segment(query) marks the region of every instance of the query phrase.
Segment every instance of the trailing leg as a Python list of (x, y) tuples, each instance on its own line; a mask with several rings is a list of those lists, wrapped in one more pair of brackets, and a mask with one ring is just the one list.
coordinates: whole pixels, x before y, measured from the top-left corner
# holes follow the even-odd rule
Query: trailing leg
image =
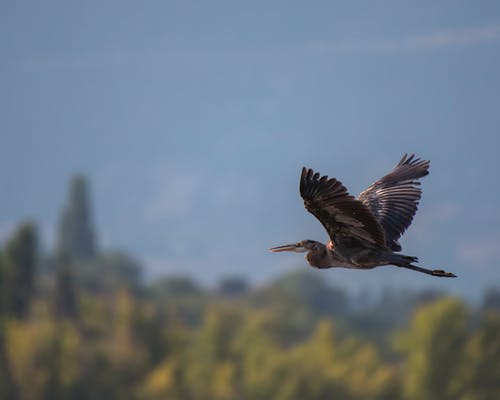
[(452, 273), (441, 270), (433, 270), (421, 267), (412, 264), (410, 263), (418, 261), (416, 257), (406, 256), (398, 254), (392, 254), (391, 260), (391, 264), (401, 267), (409, 269), (430, 275), (441, 277), (456, 277), (456, 275)]
[(398, 266), (414, 270), (420, 272), (435, 276), (442, 277), (456, 277), (456, 275), (452, 273), (444, 271), (445, 270), (432, 270), (420, 267), (410, 264), (401, 264), (403, 265), (398, 265)]

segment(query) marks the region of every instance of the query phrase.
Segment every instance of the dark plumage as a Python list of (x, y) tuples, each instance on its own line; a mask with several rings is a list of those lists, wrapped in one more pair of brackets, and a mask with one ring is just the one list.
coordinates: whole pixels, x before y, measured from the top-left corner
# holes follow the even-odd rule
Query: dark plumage
[(360, 194), (358, 198), (362, 202), (368, 207), (385, 232), (387, 246), (394, 251), (401, 251), (401, 246), (397, 241), (399, 238), (410, 225), (417, 210), (418, 203), (421, 197), (420, 183), (416, 180), (429, 174), (429, 161), (419, 159), (405, 154), (401, 160), (391, 172), (375, 182)]
[(368, 269), (383, 265), (394, 265), (441, 277), (455, 277), (455, 275), (441, 270), (432, 270), (412, 265), (418, 258), (395, 253), (401, 250), (398, 240), (411, 223), (417, 209), (421, 194), (418, 179), (428, 174), (429, 162), (405, 154), (400, 161), (391, 172), (375, 182), (359, 195), (358, 199), (354, 198), (338, 180), (324, 176), (310, 169), (303, 168), (300, 180), (300, 193), (304, 201), (305, 208), (319, 220), (328, 232), (330, 239), (326, 246), (319, 242), (308, 240), (289, 245), (275, 247), (270, 251), (308, 251), (306, 258), (311, 266), (319, 268), (341, 267), (361, 269)]

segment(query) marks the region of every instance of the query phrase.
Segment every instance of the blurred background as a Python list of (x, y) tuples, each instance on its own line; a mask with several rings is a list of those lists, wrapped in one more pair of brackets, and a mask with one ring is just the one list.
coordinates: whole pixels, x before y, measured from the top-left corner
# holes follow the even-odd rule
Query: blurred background
[[(500, 188), (498, 184), (500, 134), (500, 4), (494, 1), (348, 2), (94, 1), (1, 2), (0, 7), (0, 344), (0, 399), (500, 399)], [(370, 271), (312, 270), (299, 254), (270, 254), (267, 248), (304, 239), (328, 240), (320, 223), (304, 210), (297, 186), (302, 165), (340, 179), (354, 196), (391, 169), (406, 152), (431, 160), (431, 174), (423, 180), (423, 197), (414, 222), (401, 241), (405, 254), (419, 256), (421, 265), (456, 272), (458, 279), (440, 279), (389, 266)]]

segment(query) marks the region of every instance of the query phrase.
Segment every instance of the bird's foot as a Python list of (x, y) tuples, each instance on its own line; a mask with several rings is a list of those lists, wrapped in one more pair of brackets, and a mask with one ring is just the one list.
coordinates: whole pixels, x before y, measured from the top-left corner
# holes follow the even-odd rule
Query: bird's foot
[(458, 277), (454, 274), (449, 272), (447, 272), (443, 270), (433, 270), (432, 273), (432, 275), (442, 277), (449, 277), (453, 278)]

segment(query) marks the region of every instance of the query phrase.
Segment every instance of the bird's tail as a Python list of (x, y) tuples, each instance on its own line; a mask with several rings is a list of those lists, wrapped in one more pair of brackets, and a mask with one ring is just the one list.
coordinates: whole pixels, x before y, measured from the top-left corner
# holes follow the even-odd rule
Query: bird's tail
[(389, 258), (390, 264), (420, 272), (431, 275), (441, 277), (456, 277), (455, 274), (438, 269), (429, 269), (416, 266), (411, 263), (419, 262), (417, 257), (403, 255), (399, 254), (391, 253)]

